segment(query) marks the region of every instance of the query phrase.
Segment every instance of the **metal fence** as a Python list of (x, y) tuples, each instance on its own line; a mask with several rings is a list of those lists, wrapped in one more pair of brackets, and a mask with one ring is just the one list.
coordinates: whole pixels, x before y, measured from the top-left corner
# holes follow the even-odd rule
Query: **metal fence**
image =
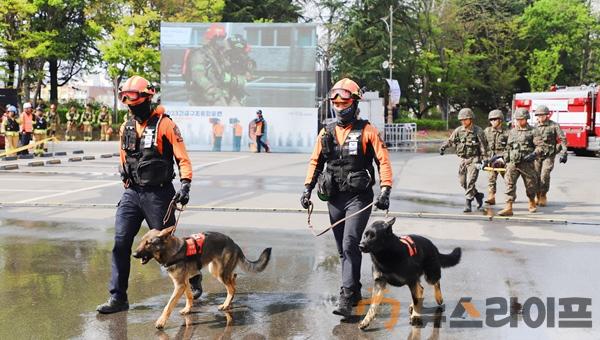
[(395, 124), (385, 124), (384, 139), (385, 143), (390, 151), (407, 151), (416, 152), (417, 148), (417, 123), (397, 123)]

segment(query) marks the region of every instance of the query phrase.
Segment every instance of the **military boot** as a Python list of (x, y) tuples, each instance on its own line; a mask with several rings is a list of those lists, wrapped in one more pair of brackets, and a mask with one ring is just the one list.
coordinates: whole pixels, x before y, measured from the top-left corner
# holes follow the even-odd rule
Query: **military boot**
[(477, 208), (479, 211), (482, 207), (483, 206), (483, 202), (484, 194), (480, 192), (477, 192), (475, 195), (475, 199), (476, 199), (478, 206), (477, 204)]
[(471, 203), (472, 205), (472, 199), (466, 199), (465, 202), (465, 206), (463, 210), (464, 213), (467, 213), (472, 212)]
[(547, 198), (545, 193), (541, 193), (543, 194), (539, 194), (537, 204), (542, 207), (545, 207), (547, 204)]
[(529, 201), (529, 205), (528, 210), (530, 213), (534, 213), (538, 210), (537, 209), (535, 198), (531, 199), (530, 197)]
[(501, 216), (513, 216), (513, 212), (512, 205), (513, 207), (513, 202), (507, 202), (505, 208), (498, 212), (498, 215)]
[(495, 200), (495, 192), (489, 191), (488, 199), (484, 202), (487, 204), (491, 205), (495, 205), (496, 201)]
[(333, 314), (339, 315), (345, 317), (351, 316), (352, 312), (352, 307), (355, 293), (350, 289), (346, 288), (342, 288), (340, 292), (340, 296), (337, 308), (333, 310)]

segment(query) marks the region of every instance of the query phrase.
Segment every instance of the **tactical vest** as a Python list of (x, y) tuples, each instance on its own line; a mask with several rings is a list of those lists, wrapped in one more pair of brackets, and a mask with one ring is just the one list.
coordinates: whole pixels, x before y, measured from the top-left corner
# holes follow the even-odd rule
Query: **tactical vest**
[(531, 153), (535, 150), (534, 137), (534, 130), (531, 126), (527, 126), (525, 130), (521, 130), (518, 128), (514, 128), (510, 131), (508, 140), (508, 144), (509, 162), (515, 164), (520, 163), (525, 156)]
[(36, 119), (34, 125), (34, 130), (46, 130), (48, 125), (46, 119), (44, 118), (40, 118), (42, 119)]
[(507, 143), (508, 139), (508, 132), (506, 128), (502, 127), (500, 131), (492, 127), (488, 127), (484, 132), (487, 140), (489, 150), (492, 156), (501, 154), (506, 148)]
[(14, 119), (7, 119), (6, 121), (5, 130), (7, 131), (18, 132), (19, 130), (19, 126), (18, 122)]
[(322, 146), (322, 154), (326, 161), (326, 172), (330, 174), (332, 179), (332, 183), (337, 191), (344, 192), (362, 192), (368, 189), (375, 183), (373, 162), (374, 156), (373, 152), (368, 147), (366, 154), (363, 148), (363, 138), (364, 128), (370, 123), (366, 120), (358, 120), (353, 123), (352, 128), (343, 144), (339, 145), (335, 132), (336, 122), (327, 125), (326, 130), (321, 140)]
[(470, 158), (480, 156), (480, 144), (481, 142), (478, 137), (477, 134), (479, 127), (473, 126), (472, 130), (463, 129), (459, 131), (455, 139), (456, 141), (456, 153), (459, 157), (464, 158)]
[(126, 153), (126, 161), (124, 167), (125, 177), (140, 186), (156, 186), (171, 182), (175, 176), (173, 156), (173, 151), (169, 143), (165, 142), (166, 136), (160, 136), (163, 140), (163, 151), (162, 155), (158, 152), (157, 145), (157, 133), (161, 118), (171, 119), (166, 115), (152, 115), (149, 119), (141, 138), (137, 136), (136, 127), (136, 122), (133, 118), (128, 120), (125, 125), (121, 140), (121, 147)]
[(557, 148), (556, 149), (557, 143), (558, 137), (559, 137), (555, 129), (560, 127), (552, 121), (547, 121), (544, 125), (540, 125), (536, 127), (538, 131), (541, 138), (542, 142), (541, 148), (544, 156), (548, 157), (552, 157), (556, 154)]
[(78, 119), (79, 115), (77, 113), (73, 113), (67, 112), (66, 115), (66, 120), (70, 122), (75, 121)]

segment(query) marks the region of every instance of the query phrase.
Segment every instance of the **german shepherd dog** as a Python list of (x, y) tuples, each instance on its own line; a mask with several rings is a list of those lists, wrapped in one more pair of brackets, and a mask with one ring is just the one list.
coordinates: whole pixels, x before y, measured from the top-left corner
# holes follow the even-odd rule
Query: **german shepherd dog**
[(370, 253), (373, 265), (374, 288), (372, 294), (371, 305), (366, 315), (359, 325), (359, 329), (366, 329), (374, 318), (384, 295), (384, 290), (387, 284), (399, 287), (405, 285), (409, 286), (412, 297), (412, 303), (409, 308), (410, 320), (410, 325), (418, 325), (422, 323), (420, 318), (423, 301), (423, 288), (420, 283), (420, 278), (424, 275), (427, 282), (435, 287), (435, 299), (438, 305), (442, 305), (443, 301), (440, 285), (441, 268), (452, 267), (459, 263), (461, 256), (461, 248), (456, 248), (449, 254), (441, 254), (433, 243), (426, 238), (416, 235), (411, 235), (399, 237), (393, 233), (392, 228), (396, 218), (386, 221), (374, 221), (364, 232), (359, 248), (363, 253)]
[(231, 308), (231, 303), (236, 291), (236, 275), (234, 271), (238, 263), (245, 272), (254, 273), (262, 272), (266, 267), (270, 259), (271, 248), (264, 249), (258, 260), (254, 262), (247, 260), (241, 249), (229, 236), (216, 232), (204, 232), (204, 241), (201, 253), (191, 256), (186, 256), (186, 238), (178, 238), (172, 235), (175, 226), (160, 230), (152, 229), (145, 234), (132, 256), (141, 260), (142, 265), (153, 259), (166, 268), (168, 273), (174, 284), (174, 290), (160, 317), (155, 324), (156, 328), (160, 329), (164, 327), (177, 302), (184, 293), (186, 298), (186, 305), (179, 313), (183, 315), (190, 313), (193, 303), (193, 298), (189, 278), (198, 275), (201, 269), (207, 265), (210, 273), (227, 288), (227, 296), (223, 304), (219, 306), (219, 310), (227, 310)]

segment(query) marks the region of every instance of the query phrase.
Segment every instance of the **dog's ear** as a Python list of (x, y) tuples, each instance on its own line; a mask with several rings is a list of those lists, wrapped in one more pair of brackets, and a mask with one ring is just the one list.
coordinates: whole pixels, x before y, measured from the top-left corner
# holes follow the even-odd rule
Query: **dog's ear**
[(384, 223), (388, 226), (392, 226), (395, 222), (396, 221), (395, 217), (392, 217), (392, 218)]
[(172, 234), (175, 228), (175, 226), (171, 226), (171, 227), (166, 228), (162, 230), (161, 231), (158, 236), (162, 238), (168, 236)]
[(386, 231), (392, 233), (392, 227), (395, 222), (395, 217), (393, 217), (393, 218), (385, 222), (384, 223), (386, 227)]

